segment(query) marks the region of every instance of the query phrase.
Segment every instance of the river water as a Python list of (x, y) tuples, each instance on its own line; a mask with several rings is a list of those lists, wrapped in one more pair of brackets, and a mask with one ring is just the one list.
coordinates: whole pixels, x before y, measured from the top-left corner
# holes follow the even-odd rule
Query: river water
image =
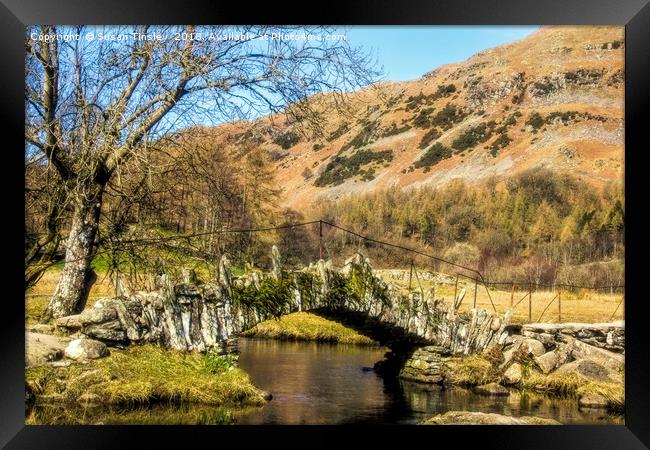
[(512, 391), (509, 397), (489, 397), (474, 394), (468, 390), (459, 388), (441, 389), (440, 387), (396, 380), (384, 380), (371, 370), (374, 363), (382, 359), (387, 349), (349, 345), (241, 339), (239, 364), (250, 376), (255, 385), (272, 393), (273, 399), (264, 407), (235, 417), (236, 424), (339, 424), (372, 423), (414, 424), (433, 415), (452, 410), (491, 412), (514, 416), (535, 416), (554, 419), (564, 424), (623, 424), (623, 416), (611, 416), (600, 410), (580, 410), (574, 401), (555, 399)]

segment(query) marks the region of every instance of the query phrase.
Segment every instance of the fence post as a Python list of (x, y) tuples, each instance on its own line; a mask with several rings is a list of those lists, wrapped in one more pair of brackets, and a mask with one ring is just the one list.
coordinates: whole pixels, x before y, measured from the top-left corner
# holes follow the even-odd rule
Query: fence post
[(458, 284), (458, 274), (456, 275), (455, 286), (453, 301), (453, 304), (455, 304), (456, 300)]
[(323, 257), (322, 238), (322, 222), (323, 221), (319, 220), (319, 259), (323, 260), (322, 259)]
[(475, 279), (475, 284), (474, 299), (473, 306), (474, 310), (476, 308), (477, 298), (478, 280), (479, 279)]
[(561, 290), (559, 290), (558, 293), (558, 322), (561, 322)]
[(413, 267), (413, 263), (412, 260), (410, 264), (409, 281), (409, 292), (411, 291), (412, 287), (412, 281)]
[(514, 300), (515, 286), (514, 282), (512, 285), (511, 296), (510, 307), (512, 310)]
[(529, 284), (529, 324), (532, 320), (532, 288)]

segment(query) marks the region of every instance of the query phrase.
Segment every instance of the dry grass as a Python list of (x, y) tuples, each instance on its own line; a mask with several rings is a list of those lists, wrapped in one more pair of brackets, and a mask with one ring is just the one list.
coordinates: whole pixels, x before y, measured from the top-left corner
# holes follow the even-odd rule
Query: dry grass
[(27, 425), (93, 425), (97, 424), (108, 425), (226, 425), (236, 423), (237, 417), (259, 411), (259, 407), (245, 407), (219, 406), (195, 404), (169, 405), (145, 405), (133, 408), (126, 408), (117, 406), (95, 405), (78, 405), (80, 406), (47, 404), (34, 407), (28, 411), (25, 421)]
[[(45, 310), (51, 296), (54, 292), (59, 280), (61, 273), (61, 269), (56, 268), (46, 271), (36, 285), (26, 292), (25, 301), (25, 315), (26, 323), (30, 324), (38, 322), (42, 314)], [(115, 287), (111, 279), (99, 273), (97, 281), (92, 287), (90, 291), (88, 300), (86, 307), (92, 306), (96, 300), (102, 297), (112, 297), (115, 293)]]
[[(623, 293), (613, 293), (595, 292), (591, 290), (582, 290), (575, 292), (561, 291), (561, 322), (584, 322), (588, 323), (607, 322), (624, 319), (624, 304), (621, 305), (612, 319), (612, 315), (623, 298)], [(541, 315), (541, 322), (558, 322), (558, 303), (557, 299), (543, 312), (551, 300), (559, 293), (555, 291), (537, 291), (532, 293), (531, 312), (531, 320), (529, 320), (528, 298), (521, 301), (513, 310), (512, 323), (522, 323), (537, 322)], [(511, 300), (515, 305), (527, 292), (515, 291), (513, 296), (511, 288), (503, 290), (490, 288), (488, 296), (485, 286), (479, 285), (476, 294), (476, 307), (493, 311), (491, 300), (498, 313), (502, 315), (511, 307)], [(424, 291), (434, 288), (436, 298), (442, 298), (447, 304), (451, 303), (454, 296), (454, 284), (440, 284), (424, 280), (420, 276), (420, 282)], [(466, 293), (460, 308), (461, 311), (468, 311), (473, 308), (475, 286), (473, 281), (464, 281), (460, 279), (458, 287), (458, 293), (465, 287)], [(388, 281), (408, 291), (408, 270), (406, 280), (401, 280), (383, 277)], [(413, 277), (412, 288), (419, 290), (418, 281)]]
[[(28, 295), (52, 295), (58, 283), (61, 273), (61, 269), (51, 269), (46, 271), (36, 285), (27, 292)], [(91, 297), (100, 296), (112, 296), (115, 292), (115, 288), (114, 281), (110, 278), (99, 272), (96, 283), (92, 287), (89, 294)]]
[(375, 345), (376, 342), (337, 322), (332, 321), (313, 314), (302, 312), (285, 315), (279, 319), (273, 319), (262, 322), (246, 332), (242, 333), (244, 336), (261, 338), (287, 340), (310, 341), (365, 345)]
[(446, 361), (446, 377), (451, 384), (470, 386), (476, 386), (499, 381), (500, 375), (491, 362), (482, 355), (473, 354), (465, 357), (457, 358), (451, 358)]
[(553, 373), (545, 375), (533, 372), (522, 378), (522, 380), (519, 385), (521, 388), (528, 389), (541, 393), (555, 395), (572, 398), (579, 398), (586, 394), (597, 394), (606, 399), (608, 408), (615, 411), (622, 411), (624, 408), (624, 383), (617, 382), (595, 381), (589, 379), (577, 373), (567, 373), (563, 374)]
[(101, 404), (114, 405), (139, 405), (157, 402), (182, 403), (196, 403), (214, 405), (263, 405), (264, 401), (259, 390), (254, 386), (245, 372), (235, 367), (216, 374), (207, 369), (203, 356), (195, 353), (183, 353), (150, 345), (133, 346), (126, 350), (112, 349), (109, 357), (93, 361), (84, 365), (76, 364), (62, 368), (43, 366), (27, 369), (26, 382), (41, 401), (53, 401), (57, 403), (75, 403), (83, 393), (91, 395)]

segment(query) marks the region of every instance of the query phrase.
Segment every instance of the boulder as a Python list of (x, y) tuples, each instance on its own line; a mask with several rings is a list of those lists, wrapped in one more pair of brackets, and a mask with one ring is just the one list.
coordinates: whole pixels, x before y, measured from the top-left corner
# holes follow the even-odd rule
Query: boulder
[(25, 337), (25, 350), (26, 348), (25, 359), (26, 367), (31, 367), (43, 365), (59, 360), (63, 357), (64, 350), (68, 344), (69, 339), (48, 334), (30, 332), (26, 332)]
[[(546, 349), (542, 343), (534, 339), (521, 336), (513, 336), (511, 345), (507, 346), (503, 353), (504, 361), (500, 366), (502, 369), (508, 366), (512, 362), (514, 357), (518, 355), (517, 359), (521, 359), (522, 352), (527, 355), (526, 358), (529, 358), (543, 355), (546, 351)], [(522, 361), (513, 361), (517, 363)]]
[(65, 349), (65, 357), (78, 361), (81, 360), (96, 359), (108, 356), (109, 352), (107, 347), (104, 343), (92, 339), (82, 338), (71, 341)]
[(590, 408), (607, 408), (608, 404), (607, 400), (602, 395), (595, 393), (585, 393), (580, 397), (579, 402), (579, 407)]
[(610, 381), (609, 372), (605, 367), (591, 360), (585, 359), (581, 359), (563, 365), (557, 369), (555, 373), (560, 374), (567, 374), (576, 373), (594, 381)]
[(571, 354), (574, 359), (586, 359), (591, 360), (614, 371), (622, 372), (624, 370), (625, 358), (623, 354), (613, 352), (588, 344), (577, 339), (570, 339), (572, 346)]
[(473, 391), (478, 394), (482, 395), (495, 396), (508, 396), (510, 393), (508, 389), (496, 383), (490, 383), (483, 385), (474, 387)]
[(106, 323), (89, 325), (84, 327), (82, 334), (90, 338), (109, 342), (110, 344), (120, 343), (124, 344), (128, 342), (126, 331), (122, 328), (121, 322), (114, 320)]
[(521, 374), (522, 368), (521, 364), (515, 362), (504, 372), (502, 382), (507, 385), (513, 385), (518, 384), (521, 380), (522, 376)]
[(420, 423), (426, 425), (527, 425), (531, 424), (560, 425), (560, 423), (552, 419), (524, 416), (520, 418), (493, 413), (462, 411), (448, 411), (448, 412), (434, 416)]
[(527, 338), (523, 340), (521, 345), (526, 346), (531, 354), (534, 356), (540, 356), (542, 355), (547, 351), (543, 343), (535, 339)]
[(556, 368), (558, 364), (558, 356), (555, 351), (551, 351), (533, 359), (543, 374), (548, 374)]
[(534, 332), (527, 330), (523, 330), (522, 335), (536, 340), (542, 343), (548, 351), (549, 350), (554, 349), (556, 345), (556, 339), (553, 334), (545, 333), (540, 333)]
[(75, 314), (77, 315), (72, 315), (58, 318), (54, 320), (54, 324), (56, 328), (63, 328), (70, 331), (75, 331), (81, 329), (82, 325), (80, 320), (80, 314)]

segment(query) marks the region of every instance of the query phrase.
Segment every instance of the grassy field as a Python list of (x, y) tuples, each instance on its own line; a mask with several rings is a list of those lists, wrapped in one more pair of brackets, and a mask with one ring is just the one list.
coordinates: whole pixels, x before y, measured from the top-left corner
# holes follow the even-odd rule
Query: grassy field
[(277, 319), (268, 320), (258, 324), (251, 329), (243, 333), (244, 336), (249, 337), (303, 341), (310, 341), (365, 345), (375, 345), (376, 342), (337, 322), (331, 321), (313, 314), (302, 312), (296, 312)]
[[(489, 289), (489, 296), (484, 286), (479, 284), (476, 294), (476, 306), (493, 312), (492, 302), (498, 314), (504, 314), (511, 305), (511, 300), (514, 305), (512, 323), (521, 323), (536, 322), (541, 318), (541, 322), (559, 322), (559, 316), (557, 295), (559, 291), (534, 291), (532, 295), (530, 321), (529, 317), (529, 298), (521, 299), (528, 293), (516, 290), (513, 295), (512, 290)], [(613, 293), (597, 292), (590, 290), (582, 290), (575, 292), (570, 292), (562, 290), (560, 294), (561, 306), (561, 322), (582, 322), (593, 323), (624, 319), (624, 303), (619, 306), (615, 314), (615, 310), (623, 298), (623, 293)], [(419, 290), (419, 285), (426, 293), (432, 286), (435, 290), (435, 298), (441, 298), (448, 304), (452, 302), (455, 290), (454, 283), (436, 283), (425, 280), (420, 276), (420, 285), (416, 280), (414, 275), (411, 284), (413, 290)], [(467, 281), (460, 278), (458, 285), (458, 294), (464, 287), (466, 292), (459, 311), (469, 311), (474, 305), (475, 285), (473, 281)], [(402, 280), (392, 278), (388, 275), (383, 275), (384, 280), (401, 287), (404, 291), (408, 291), (408, 270), (406, 278)], [(553, 303), (549, 304), (554, 299)]]

